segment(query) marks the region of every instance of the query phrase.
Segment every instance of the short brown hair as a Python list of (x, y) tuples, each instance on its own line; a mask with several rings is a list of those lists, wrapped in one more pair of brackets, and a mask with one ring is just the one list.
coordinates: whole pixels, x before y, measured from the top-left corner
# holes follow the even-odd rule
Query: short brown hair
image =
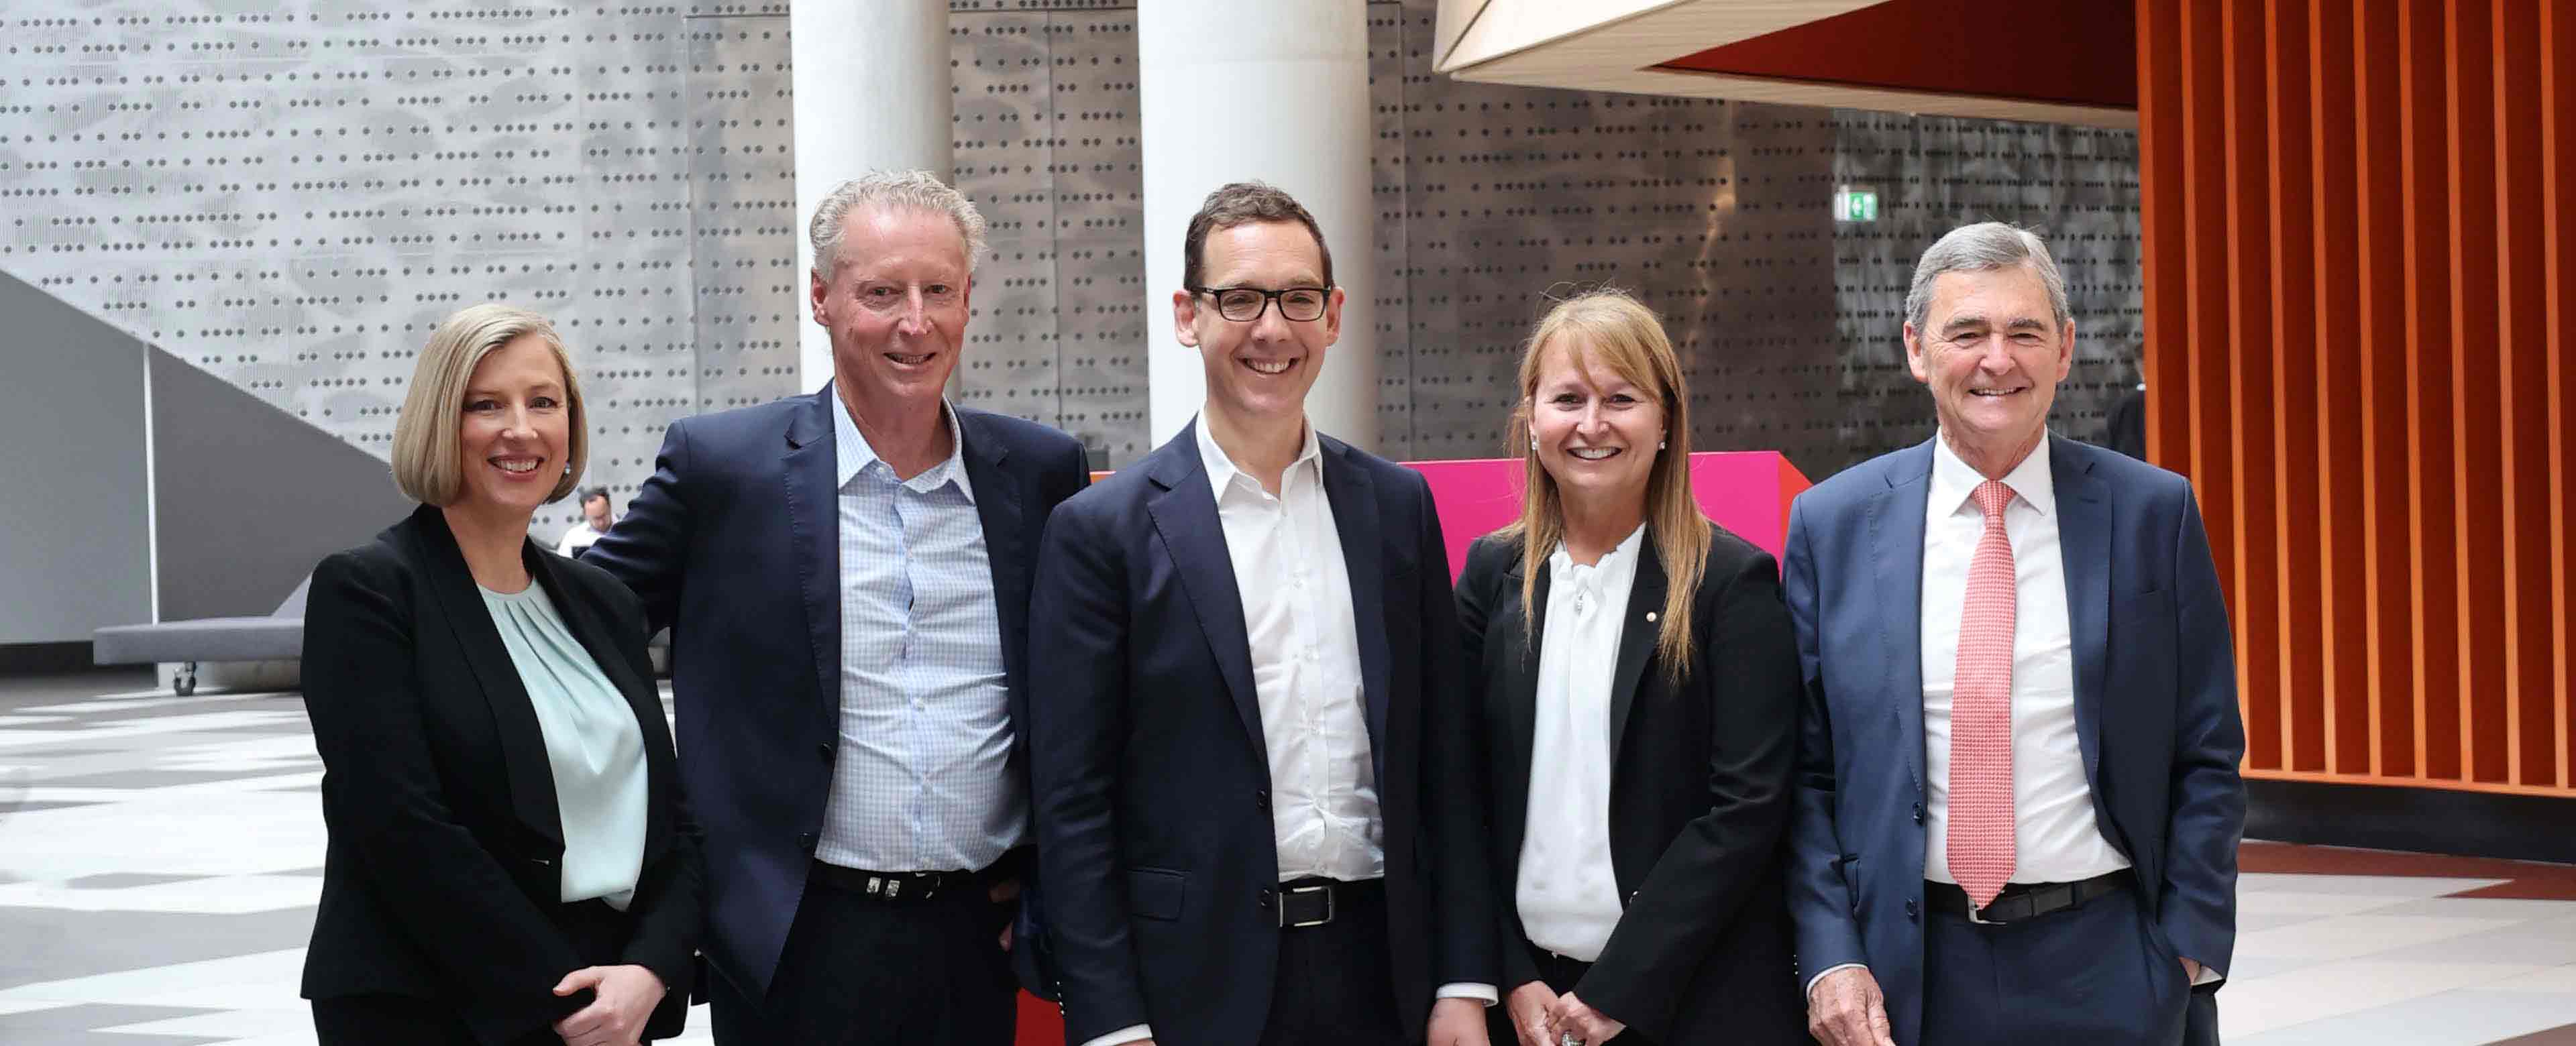
[(1334, 286), (1331, 253), (1318, 223), (1300, 203), (1284, 191), (1259, 181), (1230, 183), (1209, 194), (1188, 224), (1185, 248), (1184, 290), (1203, 284), (1205, 243), (1213, 232), (1258, 222), (1296, 222), (1302, 224), (1315, 240), (1321, 260), (1322, 277), (1327, 287)]
[(461, 414), (470, 377), (485, 355), (522, 337), (536, 335), (550, 350), (562, 373), (568, 423), (567, 468), (545, 500), (553, 503), (574, 490), (586, 466), (587, 441), (586, 411), (574, 369), (550, 320), (537, 313), (497, 303), (483, 303), (455, 312), (438, 327), (420, 354), (394, 432), (391, 464), (394, 477), (403, 494), (423, 504), (444, 507), (456, 501), (462, 484)]

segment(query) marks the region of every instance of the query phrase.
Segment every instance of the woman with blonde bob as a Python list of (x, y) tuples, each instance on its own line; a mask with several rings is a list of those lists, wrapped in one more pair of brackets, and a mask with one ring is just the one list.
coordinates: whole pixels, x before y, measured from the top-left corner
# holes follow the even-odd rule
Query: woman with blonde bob
[(1574, 1043), (1804, 1043), (1804, 1010), (1793, 980), (1780, 853), (1788, 806), (1800, 676), (1774, 558), (1705, 518), (1691, 490), (1688, 396), (1674, 350), (1654, 314), (1624, 293), (1597, 290), (1558, 303), (1539, 322), (1524, 351), (1509, 439), (1525, 462), (1521, 519), (1474, 543), (1456, 591), (1488, 774), (1505, 1000), (1491, 1011), (1494, 1042), (1546, 1046)]
[(585, 464), (588, 430), (577, 378), (551, 323), (533, 312), (485, 303), (448, 317), (422, 351), (395, 429), (393, 478), (421, 507), (367, 544), (325, 558), (312, 574), (302, 659), (308, 713), (325, 770), (321, 795), (329, 837), (321, 900), (302, 982), (321, 1043), (624, 1046), (680, 1032), (702, 912), (698, 832), (682, 803), (638, 600), (601, 569), (550, 554), (528, 538), (534, 511), (574, 490)]

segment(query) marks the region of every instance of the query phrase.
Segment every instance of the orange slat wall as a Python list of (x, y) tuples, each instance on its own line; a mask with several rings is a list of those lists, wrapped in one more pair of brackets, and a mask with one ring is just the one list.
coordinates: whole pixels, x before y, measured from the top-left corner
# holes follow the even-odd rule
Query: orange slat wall
[(2576, 0), (2138, 0), (2140, 142), (2144, 207), (2150, 457), (2193, 478), (2231, 605), (2252, 777), (2576, 796), (2570, 690), (2576, 690), (2576, 370), (2568, 343), (2576, 316)]

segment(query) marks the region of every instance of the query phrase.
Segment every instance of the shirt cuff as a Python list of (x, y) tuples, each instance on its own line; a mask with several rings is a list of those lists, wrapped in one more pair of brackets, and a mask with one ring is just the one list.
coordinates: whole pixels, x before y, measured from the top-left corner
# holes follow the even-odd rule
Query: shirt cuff
[(2194, 988), (2220, 982), (2225, 979), (2225, 975), (2220, 971), (2204, 964), (2200, 968), (2199, 976), (2191, 983)]
[(1121, 1044), (1149, 1040), (1153, 1037), (1147, 1024), (1138, 1024), (1124, 1028), (1087, 1040), (1081, 1046), (1117, 1046)]
[(1804, 994), (1811, 999), (1813, 989), (1818, 981), (1830, 974), (1846, 968), (1859, 968), (1866, 969), (1866, 965), (1862, 963), (1843, 963), (1826, 968), (1808, 979), (1804, 988)]
[(1476, 1000), (1489, 1007), (1500, 1002), (1499, 990), (1493, 985), (1471, 982), (1454, 982), (1441, 985), (1435, 993), (1435, 998), (1456, 998)]

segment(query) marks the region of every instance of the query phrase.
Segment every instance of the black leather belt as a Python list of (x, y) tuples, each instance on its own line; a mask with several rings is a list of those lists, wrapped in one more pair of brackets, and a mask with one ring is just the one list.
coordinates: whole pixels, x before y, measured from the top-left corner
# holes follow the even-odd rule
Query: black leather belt
[(1926, 881), (1927, 904), (1933, 911), (1966, 917), (1971, 922), (1986, 925), (2008, 924), (2080, 906), (2096, 898), (2124, 889), (2132, 880), (2132, 872), (2124, 869), (2072, 883), (2008, 884), (1990, 904), (1981, 909), (1971, 906), (1962, 888), (1953, 884)]
[(968, 871), (939, 871), (883, 872), (854, 869), (816, 861), (811, 864), (812, 879), (832, 888), (880, 900), (895, 902), (928, 901), (944, 893), (982, 885), (980, 873)]
[(1278, 925), (1284, 929), (1310, 928), (1329, 924), (1342, 915), (1353, 914), (1355, 909), (1384, 900), (1384, 880), (1376, 879), (1354, 882), (1315, 877), (1310, 877), (1281, 883), (1277, 891)]

